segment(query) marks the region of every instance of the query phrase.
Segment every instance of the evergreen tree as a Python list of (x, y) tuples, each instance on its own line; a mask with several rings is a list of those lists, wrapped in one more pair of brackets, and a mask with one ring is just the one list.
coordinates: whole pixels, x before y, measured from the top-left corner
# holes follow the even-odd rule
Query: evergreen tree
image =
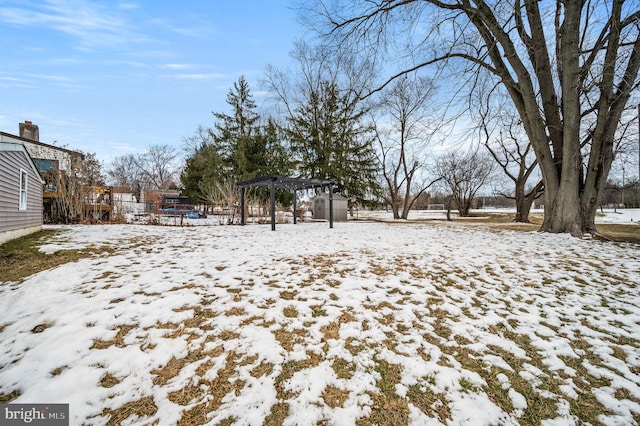
[(186, 159), (186, 163), (180, 178), (183, 189), (182, 193), (191, 198), (193, 202), (200, 203), (208, 203), (205, 196), (206, 188), (210, 188), (228, 181), (229, 177), (225, 166), (225, 162), (223, 157), (219, 151), (219, 147), (212, 143), (207, 143), (198, 148), (192, 156)]
[(280, 125), (273, 119), (269, 118), (266, 123), (261, 129), (261, 136), (264, 140), (264, 145), (266, 148), (266, 164), (265, 174), (271, 174), (287, 176), (291, 175), (295, 164), (290, 147), (286, 143), (286, 137)]
[(215, 130), (212, 134), (214, 143), (218, 145), (230, 171), (235, 179), (240, 180), (249, 179), (256, 176), (261, 166), (265, 165), (265, 147), (261, 146), (264, 141), (260, 136), (259, 121), (260, 117), (256, 111), (256, 105), (250, 92), (249, 84), (242, 75), (227, 95), (227, 103), (232, 107), (232, 114), (214, 113), (214, 117), (219, 121), (215, 125)]
[[(257, 112), (247, 81), (242, 75), (227, 95), (227, 102), (233, 110), (231, 114), (213, 112), (216, 122), (213, 128), (205, 132), (200, 128), (194, 136), (185, 141), (193, 153), (187, 159), (181, 178), (184, 194), (199, 202), (208, 203), (207, 199), (220, 188), (234, 187), (236, 182), (267, 174), (289, 175), (291, 168), (291, 156), (282, 142), (281, 132), (278, 126), (271, 118), (262, 126), (260, 116)], [(255, 191), (259, 199), (268, 199), (268, 192)], [(278, 198), (284, 201), (288, 196), (279, 194)]]
[(336, 191), (361, 203), (369, 203), (379, 192), (379, 184), (377, 180), (378, 169), (373, 145), (373, 136), (371, 127), (362, 123), (367, 110), (362, 107), (357, 98), (347, 91), (342, 94), (335, 82), (322, 81), (315, 90), (309, 92), (307, 102), (299, 105), (294, 114), (289, 120), (290, 125), (287, 132), (294, 152), (299, 162), (298, 167), (301, 174), (309, 178), (334, 180), (337, 184)]

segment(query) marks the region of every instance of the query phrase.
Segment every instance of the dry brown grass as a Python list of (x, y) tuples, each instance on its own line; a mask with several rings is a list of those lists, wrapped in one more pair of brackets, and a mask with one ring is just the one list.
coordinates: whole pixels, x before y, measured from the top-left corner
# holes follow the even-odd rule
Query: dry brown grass
[(371, 409), (371, 413), (368, 417), (357, 420), (356, 424), (360, 426), (368, 426), (372, 425), (383, 426), (389, 426), (404, 425), (408, 424), (409, 414), (408, 401), (395, 393), (395, 386), (400, 383), (401, 373), (401, 366), (382, 360), (376, 360), (376, 365), (375, 370), (379, 373), (380, 377), (376, 384), (379, 391), (370, 395), (373, 402)]
[(432, 391), (428, 386), (416, 384), (417, 385), (410, 386), (407, 392), (407, 397), (409, 401), (421, 411), (427, 415), (433, 417), (437, 417), (442, 424), (446, 424), (451, 417), (451, 414), (447, 402), (445, 393), (437, 394)]
[(8, 403), (16, 399), (17, 398), (21, 395), (21, 391), (19, 390), (14, 390), (8, 393), (0, 393), (0, 403)]
[(201, 397), (203, 393), (199, 386), (189, 385), (184, 388), (174, 392), (168, 393), (168, 399), (172, 402), (180, 405), (185, 406), (189, 404), (197, 398)]
[(69, 368), (67, 365), (63, 365), (63, 366), (58, 367), (49, 372), (50, 376), (52, 376), (52, 377), (60, 375), (63, 371)]
[(273, 370), (273, 364), (263, 362), (251, 370), (250, 375), (255, 378), (259, 378), (270, 374)]
[[(362, 357), (387, 351), (399, 356), (422, 356), (423, 361), (478, 374), (484, 381), (483, 385), (461, 378), (454, 385), (469, 393), (485, 392), (493, 403), (509, 414), (513, 414), (514, 406), (503, 378), (508, 378), (509, 385), (526, 399), (527, 407), (518, 419), (521, 424), (539, 424), (558, 415), (557, 396), (562, 398), (561, 385), (571, 381), (580, 397), (569, 400), (571, 415), (583, 422), (598, 424), (598, 415), (607, 411), (594, 396), (593, 389), (614, 385), (610, 379), (592, 376), (585, 365), (610, 369), (580, 336), (572, 338), (570, 344), (580, 357), (561, 360), (577, 374), (573, 376), (550, 369), (529, 336), (517, 334), (518, 320), (510, 318), (482, 330), (509, 341), (525, 352), (527, 356), (519, 357), (501, 347), (489, 345), (481, 352), (474, 352), (477, 337), (457, 327), (461, 322), (478, 320), (488, 309), (487, 293), (466, 283), (479, 279), (473, 273), (462, 269), (448, 270), (435, 264), (426, 269), (419, 256), (398, 257), (376, 264), (376, 253), (371, 253), (370, 261), (371, 269), (353, 270), (349, 274), (382, 282), (389, 276), (402, 272), (418, 280), (427, 280), (432, 287), (422, 298), (415, 297), (411, 287), (387, 289), (387, 298), (363, 304), (355, 315), (344, 309), (340, 316), (322, 319), (334, 314), (343, 297), (331, 292), (331, 287), (341, 284), (332, 278), (342, 266), (332, 256), (312, 256), (304, 259), (297, 272), (308, 289), (292, 287), (286, 280), (273, 280), (270, 300), (259, 309), (281, 309), (285, 317), (267, 322), (261, 314), (250, 313), (230, 301), (228, 296), (221, 302), (210, 296), (203, 297), (201, 303), (176, 309), (176, 313), (192, 311), (191, 317), (178, 323), (156, 323), (153, 328), (167, 331), (163, 338), (178, 338), (189, 342), (189, 351), (184, 358), (173, 358), (164, 365), (152, 371), (154, 386), (173, 386), (167, 400), (186, 408), (178, 425), (196, 425), (210, 422), (212, 413), (221, 408), (222, 399), (239, 395), (246, 385), (239, 377), (274, 379), (278, 401), (264, 420), (263, 425), (282, 425), (291, 411), (288, 402), (299, 396), (287, 384), (296, 373), (328, 361), (340, 382), (327, 386), (320, 395), (330, 409), (344, 407), (353, 391), (342, 387), (364, 368), (375, 371), (377, 389), (369, 393), (371, 414), (358, 420), (357, 425), (407, 425), (410, 404), (443, 423), (450, 422), (452, 416), (446, 392), (437, 389), (434, 377), (420, 377), (415, 385), (409, 386), (405, 398), (395, 392), (406, 367), (372, 356), (374, 366), (361, 364)], [(218, 330), (222, 316), (231, 318), (242, 327), (253, 325), (267, 327), (285, 352), (306, 350), (307, 358), (277, 365), (231, 350), (241, 335), (237, 329)], [(126, 404), (115, 410), (103, 410), (110, 424), (118, 424), (136, 415), (143, 419), (158, 412), (154, 400), (147, 397)], [(109, 340), (95, 340), (91, 348), (96, 350), (125, 346), (125, 340), (132, 341), (130, 333), (137, 325), (118, 325), (115, 337)], [(473, 293), (470, 305), (461, 307), (462, 316), (441, 308), (442, 303), (453, 303), (446, 295), (450, 287)], [(383, 331), (382, 337), (373, 343), (366, 336), (340, 338), (341, 325), (357, 321), (363, 330)], [(609, 339), (613, 356), (623, 361), (627, 359), (626, 347), (640, 345), (632, 338), (614, 335)], [(531, 365), (542, 372), (539, 383), (531, 383), (519, 374)], [(236, 299), (252, 297), (247, 287), (225, 287), (226, 291)], [(122, 382), (112, 374), (107, 373), (99, 381), (100, 387), (111, 388)], [(183, 378), (186, 367), (197, 363), (196, 372), (175, 390), (174, 379)], [(530, 225), (511, 225), (504, 216), (495, 220), (496, 227), (524, 230)], [(339, 357), (329, 349), (338, 344), (354, 356), (353, 362)], [(421, 340), (426, 345), (416, 353), (402, 349), (401, 345)], [(617, 389), (614, 396), (621, 400), (638, 401), (627, 389)], [(485, 354), (502, 359), (511, 369), (499, 367), (485, 360)], [(497, 297), (495, 302), (511, 310), (512, 302), (520, 302), (514, 298)], [(550, 319), (539, 323), (557, 335), (562, 330)], [(8, 394), (0, 394), (0, 402), (12, 401), (21, 394), (16, 390)], [(189, 283), (171, 290), (198, 290), (201, 286)], [(504, 268), (485, 272), (499, 278)], [(66, 365), (51, 371), (51, 375), (63, 374)], [(217, 424), (231, 424), (238, 419), (228, 417)], [(544, 288), (549, 283), (531, 284), (532, 289)], [(438, 348), (438, 355), (428, 351), (427, 344)], [(640, 375), (640, 366), (629, 366), (632, 372)], [(127, 302), (123, 297), (111, 300), (112, 304)], [(105, 274), (104, 281), (112, 281), (118, 276)], [(582, 323), (596, 332), (606, 333), (587, 323)], [(11, 324), (5, 323), (0, 326), (0, 332)], [(414, 318), (404, 318), (409, 310)], [(308, 305), (313, 319), (306, 315)], [(567, 264), (564, 269), (572, 272), (571, 265)], [(298, 325), (302, 313), (303, 326)]]
[(614, 241), (625, 242), (640, 243), (640, 224), (597, 224), (596, 228), (598, 232)]
[(131, 401), (114, 410), (105, 409), (102, 413), (103, 416), (109, 416), (107, 423), (108, 426), (119, 426), (124, 421), (132, 416), (136, 416), (139, 418), (145, 418), (154, 415), (157, 411), (157, 407), (152, 397), (146, 397), (135, 401)]
[(342, 407), (349, 397), (350, 391), (342, 389), (332, 385), (326, 387), (321, 395), (326, 405), (332, 408)]
[(298, 313), (297, 309), (293, 306), (288, 306), (283, 309), (283, 313), (285, 317), (290, 318), (296, 318), (298, 317)]
[(269, 414), (265, 419), (262, 426), (281, 426), (284, 422), (289, 413), (289, 404), (284, 402), (279, 402), (272, 406)]
[(115, 386), (121, 382), (119, 379), (110, 373), (106, 373), (101, 379), (99, 383), (100, 387), (110, 388)]
[(118, 327), (118, 331), (116, 335), (112, 340), (108, 340), (95, 339), (90, 349), (106, 349), (112, 346), (121, 347), (125, 347), (124, 339), (127, 334), (132, 330), (137, 328), (137, 325), (122, 325)]
[(299, 292), (293, 291), (281, 291), (280, 293), (280, 297), (284, 300), (293, 300), (298, 293)]
[(349, 362), (342, 358), (336, 358), (333, 363), (332, 367), (336, 375), (340, 379), (351, 379), (355, 372), (355, 365)]
[[(514, 222), (514, 214), (510, 213), (482, 212), (473, 214), (467, 218), (457, 218), (451, 223), (457, 223), (469, 225), (478, 224), (488, 225), (500, 229), (527, 232), (531, 232), (538, 231), (543, 221), (542, 213), (532, 212), (529, 223), (518, 223)], [(640, 225), (633, 223), (628, 224), (596, 224), (597, 231), (605, 238), (615, 242), (627, 242), (640, 243)]]

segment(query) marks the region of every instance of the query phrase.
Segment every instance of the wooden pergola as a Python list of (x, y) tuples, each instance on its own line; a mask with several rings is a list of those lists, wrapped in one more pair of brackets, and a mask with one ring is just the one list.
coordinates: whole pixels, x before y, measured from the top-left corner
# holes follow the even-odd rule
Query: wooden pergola
[(323, 180), (298, 178), (274, 175), (263, 175), (258, 177), (236, 183), (236, 186), (240, 188), (241, 192), (241, 202), (240, 206), (241, 214), (241, 225), (245, 225), (245, 188), (266, 187), (270, 188), (270, 200), (271, 230), (275, 231), (276, 220), (275, 209), (275, 189), (287, 189), (293, 191), (294, 198), (293, 205), (293, 216), (294, 224), (298, 223), (296, 211), (297, 191), (318, 188), (329, 188), (329, 216), (330, 228), (333, 228), (333, 190), (334, 182), (327, 180)]

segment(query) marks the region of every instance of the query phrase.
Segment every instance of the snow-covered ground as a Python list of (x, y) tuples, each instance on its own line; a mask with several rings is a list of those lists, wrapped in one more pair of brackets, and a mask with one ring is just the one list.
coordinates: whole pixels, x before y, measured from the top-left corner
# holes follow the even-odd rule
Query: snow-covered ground
[[(640, 224), (640, 209), (604, 209), (598, 211), (596, 215), (596, 224), (601, 223)], [(439, 219), (446, 219), (446, 211), (440, 210), (420, 210), (418, 211), (411, 211), (408, 220)], [(472, 210), (474, 218), (483, 218), (483, 213), (488, 214), (502, 214), (515, 215), (515, 209), (504, 209), (489, 208), (485, 209)], [(366, 211), (359, 214), (360, 218), (373, 218), (385, 220), (392, 220), (392, 214), (382, 211), (376, 211), (370, 212)], [(531, 209), (530, 217), (543, 217), (543, 210), (539, 209)], [(452, 218), (457, 218), (457, 211), (452, 210)]]
[[(190, 219), (186, 217), (172, 216), (157, 216), (152, 217), (164, 224), (178, 226), (182, 225), (191, 226), (208, 226), (225, 224), (232, 221), (239, 222), (239, 216), (212, 216), (202, 219)], [(640, 209), (605, 209), (597, 211), (596, 223), (603, 223), (640, 224)], [(408, 220), (446, 220), (446, 210), (418, 210), (410, 212)], [(358, 219), (371, 219), (389, 221), (393, 221), (392, 213), (385, 211), (364, 211), (355, 211), (353, 218)], [(515, 209), (506, 209), (487, 208), (472, 211), (474, 218), (482, 219), (484, 214), (497, 214), (515, 215)], [(133, 216), (129, 216), (129, 222), (147, 223), (151, 216)], [(291, 213), (278, 213), (278, 221), (293, 222)], [(544, 211), (540, 209), (532, 209), (530, 217), (542, 217)], [(453, 210), (451, 215), (454, 220), (458, 217), (457, 211)], [(262, 217), (262, 221), (269, 221), (269, 217)], [(253, 218), (247, 218), (248, 222), (253, 221)]]
[[(637, 245), (581, 240), (567, 236), (501, 230), (447, 223), (389, 223), (354, 221), (329, 227), (327, 223), (284, 224), (271, 233), (269, 225), (165, 227), (137, 225), (72, 226), (42, 244), (43, 256), (61, 249), (85, 249), (89, 257), (33, 275), (22, 282), (0, 284), (0, 396), (16, 403), (70, 403), (71, 424), (220, 424), (351, 425), (355, 424), (470, 425), (525, 424), (566, 425), (602, 422), (606, 424), (637, 424), (640, 414), (640, 251)], [(619, 223), (640, 219), (636, 212), (623, 218), (611, 212)]]
[(596, 216), (596, 223), (611, 223), (632, 224), (630, 223), (640, 224), (640, 209), (619, 209), (615, 210), (611, 209), (607, 209), (598, 212)]

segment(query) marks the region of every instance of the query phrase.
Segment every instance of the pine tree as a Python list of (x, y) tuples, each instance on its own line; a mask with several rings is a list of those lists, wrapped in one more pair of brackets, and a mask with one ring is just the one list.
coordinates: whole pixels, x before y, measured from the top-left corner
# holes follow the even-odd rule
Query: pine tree
[(213, 133), (213, 141), (218, 145), (230, 171), (234, 178), (238, 180), (248, 179), (256, 176), (258, 170), (265, 162), (265, 150), (261, 143), (259, 123), (260, 117), (256, 111), (256, 105), (250, 92), (249, 84), (242, 75), (227, 95), (227, 102), (233, 110), (232, 115), (221, 113), (214, 113), (214, 117), (218, 120)]
[(359, 104), (358, 99), (348, 92), (341, 93), (336, 83), (324, 81), (318, 85), (318, 89), (309, 93), (307, 102), (298, 107), (295, 114), (289, 121), (288, 136), (297, 159), (300, 173), (309, 178), (334, 180), (337, 184), (336, 191), (360, 203), (368, 203), (379, 191), (377, 177), (378, 169), (372, 144), (373, 138), (370, 126), (364, 124), (364, 116), (367, 111)]
[(224, 159), (219, 151), (219, 147), (213, 143), (206, 143), (199, 147), (192, 156), (186, 159), (186, 163), (180, 178), (183, 189), (182, 193), (191, 198), (193, 202), (200, 203), (207, 203), (203, 189), (214, 187), (219, 184), (226, 182), (229, 178), (225, 165)]
[[(207, 199), (216, 189), (234, 187), (236, 182), (267, 174), (289, 175), (291, 168), (291, 156), (282, 142), (281, 132), (278, 125), (270, 118), (265, 125), (261, 125), (261, 117), (256, 111), (256, 106), (245, 78), (241, 76), (227, 95), (227, 102), (232, 108), (232, 114), (212, 113), (217, 120), (214, 127), (204, 134), (202, 129), (198, 130), (193, 138), (187, 140), (188, 145), (195, 151), (187, 159), (181, 178), (184, 194), (199, 202), (208, 203)], [(257, 193), (258, 197), (268, 199), (268, 194)]]

